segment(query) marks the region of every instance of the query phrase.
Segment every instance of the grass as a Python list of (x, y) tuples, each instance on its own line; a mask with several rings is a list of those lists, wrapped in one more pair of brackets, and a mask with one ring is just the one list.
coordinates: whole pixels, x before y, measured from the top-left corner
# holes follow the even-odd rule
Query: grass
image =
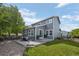
[(57, 40), (50, 42), (40, 45), (36, 47), (30, 48), (26, 48), (25, 53), (24, 51), (24, 55), (33, 56), (79, 56), (79, 43), (74, 42), (69, 40)]

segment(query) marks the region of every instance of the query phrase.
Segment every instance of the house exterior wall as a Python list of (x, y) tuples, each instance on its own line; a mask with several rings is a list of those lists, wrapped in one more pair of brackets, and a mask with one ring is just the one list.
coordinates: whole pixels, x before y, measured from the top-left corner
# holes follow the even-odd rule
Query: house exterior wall
[(52, 34), (51, 36), (49, 32), (53, 30), (53, 23), (52, 23), (42, 26), (37, 27), (37, 33), (36, 31), (38, 37), (39, 35), (40, 30), (42, 30), (43, 35), (46, 35), (46, 31), (48, 31), (47, 39), (48, 38), (52, 38)]
[(53, 27), (54, 32), (54, 36), (55, 38), (60, 37), (60, 23), (59, 23), (57, 18), (53, 18), (54, 22), (53, 21), (54, 25), (54, 29)]
[(62, 37), (68, 37), (68, 32), (64, 31), (61, 31), (62, 35)]
[(25, 29), (23, 32), (23, 37), (28, 37), (28, 39), (34, 40), (35, 36), (35, 28), (31, 28), (29, 29)]
[[(40, 30), (42, 34), (41, 36), (44, 38), (46, 38), (52, 39), (54, 34), (54, 38), (60, 37), (60, 29), (59, 31), (60, 27), (59, 18), (57, 17), (51, 17), (53, 18), (49, 18), (43, 21), (41, 21), (37, 23), (31, 25), (33, 28), (25, 30), (24, 33), (25, 36), (28, 37), (30, 38), (28, 39), (32, 39), (31, 40), (36, 38), (34, 37), (40, 36)], [(53, 31), (54, 31), (54, 32), (53, 33)], [(48, 33), (48, 34), (47, 35), (47, 33)], [(33, 35), (32, 36), (32, 34), (33, 34)], [(52, 35), (51, 36), (51, 34), (52, 34)], [(47, 37), (45, 37), (45, 36), (46, 36)]]

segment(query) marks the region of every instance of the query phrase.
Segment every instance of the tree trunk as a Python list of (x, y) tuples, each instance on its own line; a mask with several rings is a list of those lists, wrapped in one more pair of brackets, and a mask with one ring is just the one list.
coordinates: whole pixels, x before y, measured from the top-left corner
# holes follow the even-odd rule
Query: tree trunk
[(8, 32), (8, 36), (10, 37), (10, 32)]
[(0, 31), (0, 35), (1, 37), (1, 33)]
[(12, 33), (8, 32), (8, 38), (6, 39), (11, 39), (11, 35), (10, 34)]
[(16, 39), (18, 39), (18, 33), (16, 33)]
[(2, 38), (2, 32), (0, 30), (0, 35)]

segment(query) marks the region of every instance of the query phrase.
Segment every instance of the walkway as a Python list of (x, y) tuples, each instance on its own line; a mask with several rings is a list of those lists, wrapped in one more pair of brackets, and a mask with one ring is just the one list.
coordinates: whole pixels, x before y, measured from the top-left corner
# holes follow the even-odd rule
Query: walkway
[(22, 56), (23, 54), (23, 52), (25, 48), (21, 45), (17, 43), (14, 41), (3, 41), (5, 42), (0, 42), (0, 56)]
[(79, 38), (75, 38), (72, 40), (79, 43)]

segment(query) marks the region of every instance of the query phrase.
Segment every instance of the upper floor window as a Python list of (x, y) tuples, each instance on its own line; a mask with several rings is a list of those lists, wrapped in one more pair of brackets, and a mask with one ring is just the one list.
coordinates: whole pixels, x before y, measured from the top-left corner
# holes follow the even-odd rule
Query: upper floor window
[(50, 22), (47, 20), (46, 19), (45, 24), (48, 24)]
[(41, 23), (38, 23), (39, 26)]
[(52, 19), (49, 19), (49, 23), (52, 23)]

